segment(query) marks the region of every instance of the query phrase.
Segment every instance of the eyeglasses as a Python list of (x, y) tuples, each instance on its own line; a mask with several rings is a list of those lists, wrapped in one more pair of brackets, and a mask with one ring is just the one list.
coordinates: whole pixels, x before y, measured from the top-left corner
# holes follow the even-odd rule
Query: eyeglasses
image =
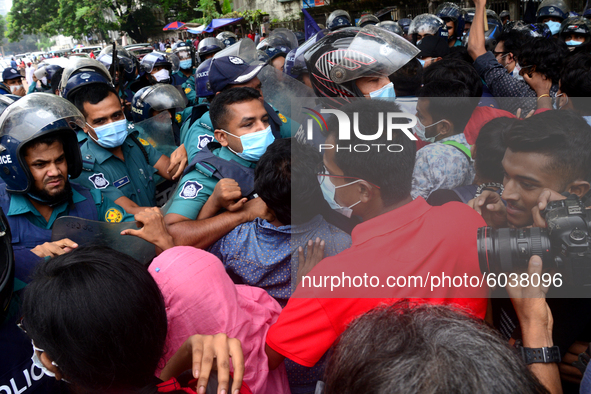
[(522, 76), (524, 75), (522, 74), (525, 74), (527, 69), (534, 67), (534, 65), (530, 65), (528, 66), (522, 66), (519, 72), (519, 75)]
[(499, 52), (493, 51), (492, 52), (495, 57), (498, 57), (500, 55), (505, 55), (509, 54), (509, 52), (503, 51)]
[(354, 179), (364, 181), (377, 188), (378, 189), (380, 189), (380, 187), (376, 185), (361, 178), (343, 175), (334, 175), (330, 174), (328, 170), (324, 165), (323, 163), (320, 163), (316, 171), (318, 179), (318, 181), (321, 185), (323, 183), (325, 178), (328, 177), (332, 178), (349, 179)]

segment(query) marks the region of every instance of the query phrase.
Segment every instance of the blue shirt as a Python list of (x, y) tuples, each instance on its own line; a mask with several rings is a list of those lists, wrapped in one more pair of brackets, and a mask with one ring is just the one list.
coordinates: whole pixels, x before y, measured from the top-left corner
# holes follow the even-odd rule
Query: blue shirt
[(411, 196), (414, 198), (421, 196), (426, 200), (432, 192), (439, 189), (452, 189), (459, 186), (471, 184), (474, 178), (475, 173), (472, 161), (467, 158), (465, 154), (455, 147), (441, 143), (447, 141), (455, 141), (460, 143), (469, 148), (471, 147), (467, 142), (464, 134), (460, 133), (446, 138), (426, 146), (417, 151), (415, 165), (413, 173)]
[(237, 227), (210, 247), (209, 251), (220, 259), (226, 268), (239, 276), (246, 284), (263, 288), (284, 307), (295, 287), (298, 265), (298, 248), (301, 246), (305, 248), (308, 241), (317, 237), (325, 241), (325, 257), (333, 256), (350, 247), (351, 239), (349, 235), (324, 220), (322, 216), (318, 215), (310, 221), (301, 225), (289, 225), (276, 227), (265, 220), (258, 218), (254, 221), (242, 224)]

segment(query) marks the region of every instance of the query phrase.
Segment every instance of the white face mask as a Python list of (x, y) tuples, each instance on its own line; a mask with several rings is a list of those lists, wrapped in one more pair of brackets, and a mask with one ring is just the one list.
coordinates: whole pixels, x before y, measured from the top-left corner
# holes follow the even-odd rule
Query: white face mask
[(428, 126), (424, 126), (421, 121), (417, 118), (417, 123), (413, 129), (416, 135), (423, 141), (432, 143), (436, 141), (434, 140), (442, 133), (439, 133), (436, 135), (432, 137), (426, 137), (425, 132), (426, 132), (426, 128), (431, 127), (441, 122), (446, 119), (443, 119)]
[(11, 85), (10, 88), (12, 93), (14, 94), (19, 90), (24, 87), (23, 86), (22, 84), (18, 85)]
[(170, 74), (168, 70), (166, 69), (161, 69), (161, 70), (153, 74), (153, 77), (159, 82), (170, 79)]
[(519, 80), (523, 80), (523, 78), (520, 74), (521, 66), (518, 64), (520, 63), (516, 63), (512, 73), (512, 75), (515, 79)]
[[(31, 341), (33, 348), (33, 354), (31, 358), (34, 365), (43, 371), (44, 374), (50, 377), (55, 377), (55, 373), (52, 372), (47, 369), (41, 361), (37, 355), (37, 351), (41, 353), (45, 351), (36, 347), (34, 344), (33, 340), (31, 340)], [(56, 362), (52, 362), (52, 365), (57, 366)]]
[(357, 205), (362, 201), (360, 200), (353, 204), (348, 207), (344, 207), (337, 203), (335, 199), (336, 195), (336, 189), (348, 186), (361, 181), (362, 180), (356, 180), (352, 182), (339, 186), (335, 186), (330, 179), (330, 177), (324, 176), (318, 176), (322, 192), (325, 199), (329, 204), (332, 209), (338, 212), (348, 218), (352, 217), (352, 207)]

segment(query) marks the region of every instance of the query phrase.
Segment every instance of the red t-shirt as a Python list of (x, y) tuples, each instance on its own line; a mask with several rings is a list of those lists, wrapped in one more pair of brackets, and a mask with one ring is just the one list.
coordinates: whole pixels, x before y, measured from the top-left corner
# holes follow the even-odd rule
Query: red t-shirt
[[(477, 254), (477, 229), (486, 225), (481, 216), (465, 204), (453, 202), (437, 207), (430, 206), (420, 197), (399, 208), (362, 223), (355, 227), (352, 233), (352, 247), (337, 255), (323, 259), (308, 275), (318, 278), (334, 276), (378, 276), (381, 284), (387, 283), (387, 276), (402, 277), (421, 276), (428, 283), (435, 275), (481, 277)], [(428, 288), (415, 288), (401, 284), (397, 287), (386, 286), (341, 288), (330, 291), (330, 281), (328, 288), (303, 287), (306, 278), (300, 284), (275, 323), (268, 332), (266, 342), (274, 350), (297, 363), (309, 367), (313, 366), (331, 346), (352, 320), (383, 303), (392, 304), (402, 297), (437, 304), (453, 304), (465, 309), (478, 318), (485, 318), (488, 291), (485, 280), (482, 287), (463, 287), (438, 288), (433, 292)]]

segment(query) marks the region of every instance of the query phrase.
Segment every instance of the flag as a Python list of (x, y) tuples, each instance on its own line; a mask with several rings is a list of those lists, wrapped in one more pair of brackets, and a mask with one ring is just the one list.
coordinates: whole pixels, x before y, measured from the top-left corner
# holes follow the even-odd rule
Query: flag
[(303, 15), (304, 13), (305, 29), (305, 36), (306, 40), (313, 36), (314, 34), (318, 33), (321, 29), (309, 13), (304, 9), (302, 9)]

